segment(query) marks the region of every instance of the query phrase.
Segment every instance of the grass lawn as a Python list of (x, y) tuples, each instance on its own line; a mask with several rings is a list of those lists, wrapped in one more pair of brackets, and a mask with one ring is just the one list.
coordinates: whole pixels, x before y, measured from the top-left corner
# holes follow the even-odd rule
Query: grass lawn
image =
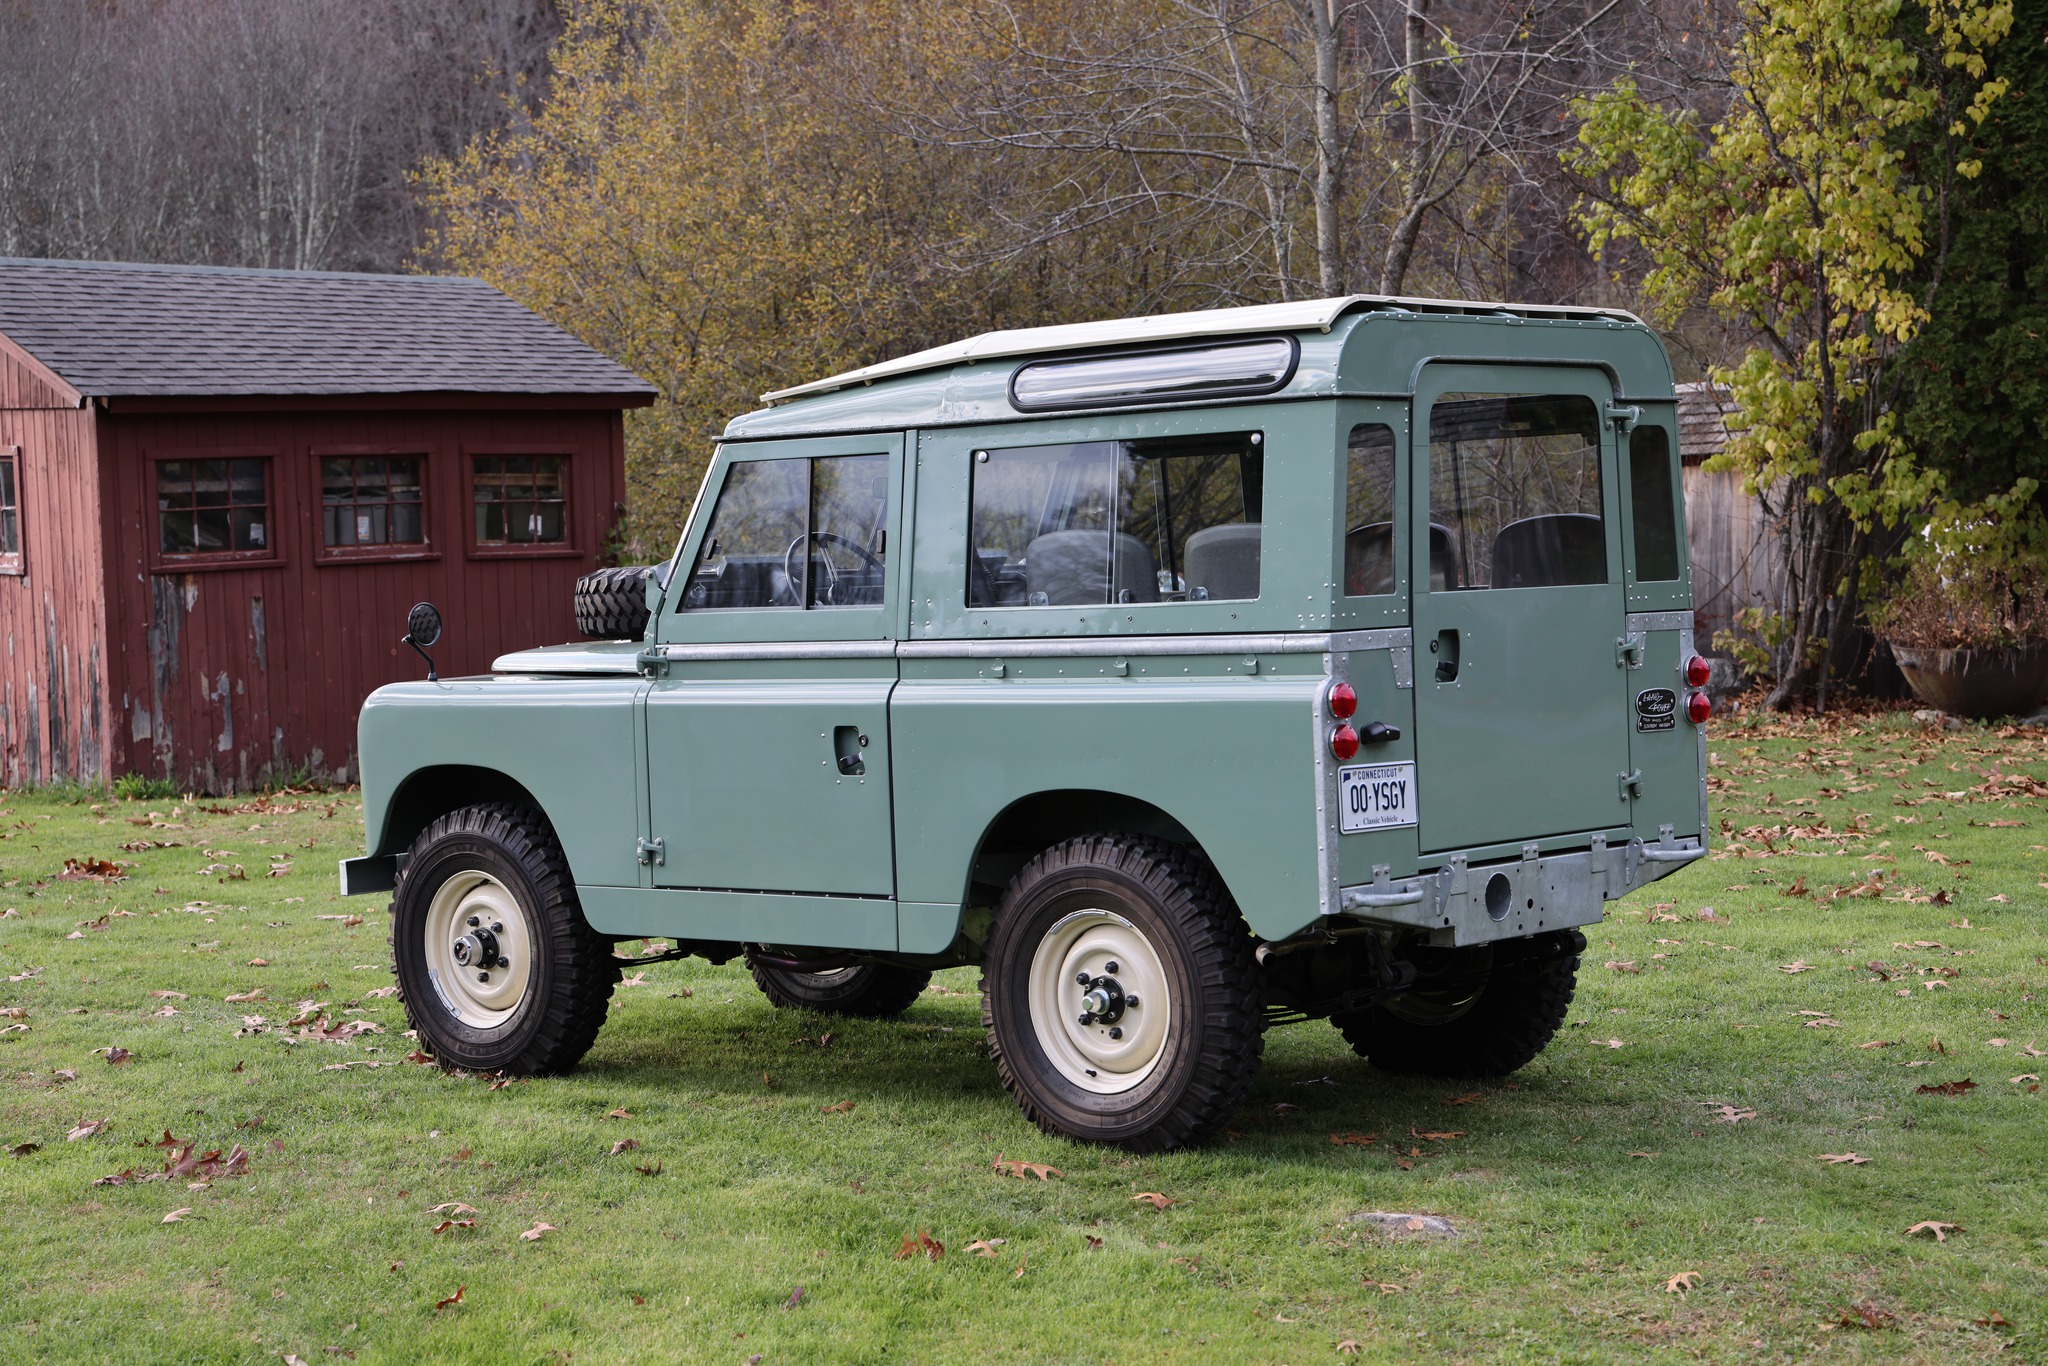
[[(356, 794), (88, 804), (21, 792), (0, 797), (0, 1148), (1, 1245), (0, 1361), (474, 1360), (1254, 1362), (1451, 1359), (2048, 1358), (2048, 1097), (2028, 1074), (2047, 1074), (2048, 737), (2035, 730), (1933, 732), (1896, 716), (1832, 722), (1717, 724), (1712, 740), (1717, 855), (1621, 903), (1596, 927), (1569, 1024), (1541, 1059), (1508, 1082), (1478, 1087), (1391, 1079), (1354, 1058), (1326, 1023), (1273, 1031), (1259, 1087), (1228, 1138), (1198, 1151), (1143, 1159), (1042, 1137), (1002, 1093), (981, 1041), (973, 972), (945, 973), (900, 1022), (858, 1023), (772, 1011), (737, 966), (655, 964), (618, 992), (598, 1045), (572, 1077), (497, 1085), (413, 1063), (388, 971), (383, 903), (334, 894), (334, 860), (361, 847)], [(1429, 1241), (1346, 1220), (1359, 1210), (1443, 1214), (1460, 1236)], [(186, 1143), (246, 1171), (100, 1184), (100, 1177), (160, 1173)], [(125, 860), (125, 881), (64, 880), (65, 860)], [(1046, 1181), (993, 1170), (998, 1155), (1057, 1168)], [(896, 1255), (923, 1231), (944, 1255)]]

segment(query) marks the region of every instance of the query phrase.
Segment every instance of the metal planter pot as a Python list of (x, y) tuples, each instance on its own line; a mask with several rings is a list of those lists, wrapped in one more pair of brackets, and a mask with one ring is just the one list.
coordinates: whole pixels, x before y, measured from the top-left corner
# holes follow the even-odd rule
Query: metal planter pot
[(2048, 701), (2048, 641), (2033, 641), (2017, 647), (1941, 650), (1892, 646), (1895, 659), (1914, 693), (1926, 703), (1954, 715), (1984, 719), (2032, 714)]

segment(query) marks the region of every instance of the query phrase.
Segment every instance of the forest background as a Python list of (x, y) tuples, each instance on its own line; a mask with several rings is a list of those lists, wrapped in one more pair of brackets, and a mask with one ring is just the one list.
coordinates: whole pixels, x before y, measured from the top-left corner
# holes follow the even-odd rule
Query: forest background
[(2000, 562), (1999, 591), (2038, 589), (2048, 365), (2048, 0), (1063, 0), (249, 0), (0, 0), (0, 187), (0, 254), (350, 270), (451, 270), (482, 275), (653, 381), (662, 399), (632, 419), (617, 554), (639, 562), (667, 554), (724, 421), (770, 389), (995, 328), (1354, 292), (1629, 307), (1658, 323), (1684, 379), (1715, 377), (1747, 416), (1725, 459), (1751, 480), (1795, 554), (1784, 601), (1753, 624), (1784, 701), (1826, 689), (1850, 633), (1912, 550), (1951, 576), (1957, 555)]

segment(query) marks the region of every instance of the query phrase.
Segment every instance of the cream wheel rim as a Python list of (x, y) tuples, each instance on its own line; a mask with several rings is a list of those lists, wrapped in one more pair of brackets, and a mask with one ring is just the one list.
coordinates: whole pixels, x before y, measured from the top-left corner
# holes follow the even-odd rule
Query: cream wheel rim
[(531, 979), (532, 939), (526, 917), (513, 893), (493, 875), (477, 870), (461, 870), (450, 876), (436, 891), (428, 907), (423, 934), (428, 975), (444, 1007), (462, 1023), (478, 1029), (493, 1029), (506, 1023), (523, 1000)]
[(1149, 939), (1130, 921), (1107, 910), (1087, 909), (1067, 914), (1048, 929), (1034, 951), (1026, 991), (1033, 1030), (1048, 1060), (1066, 1081), (1094, 1094), (1115, 1095), (1135, 1089), (1151, 1075), (1163, 1057), (1173, 1011), (1165, 967)]

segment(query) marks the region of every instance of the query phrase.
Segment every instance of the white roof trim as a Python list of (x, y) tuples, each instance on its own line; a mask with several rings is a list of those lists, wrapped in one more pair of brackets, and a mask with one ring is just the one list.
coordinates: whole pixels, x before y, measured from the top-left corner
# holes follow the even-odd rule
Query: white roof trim
[(1196, 311), (991, 332), (807, 383), (761, 395), (770, 406), (804, 396), (972, 361), (1146, 342), (1253, 333), (1327, 330), (1346, 312), (1361, 305), (1427, 312), (1492, 312), (1534, 317), (1599, 316), (1640, 323), (1636, 316), (1620, 310), (1367, 295), (1352, 296)]

